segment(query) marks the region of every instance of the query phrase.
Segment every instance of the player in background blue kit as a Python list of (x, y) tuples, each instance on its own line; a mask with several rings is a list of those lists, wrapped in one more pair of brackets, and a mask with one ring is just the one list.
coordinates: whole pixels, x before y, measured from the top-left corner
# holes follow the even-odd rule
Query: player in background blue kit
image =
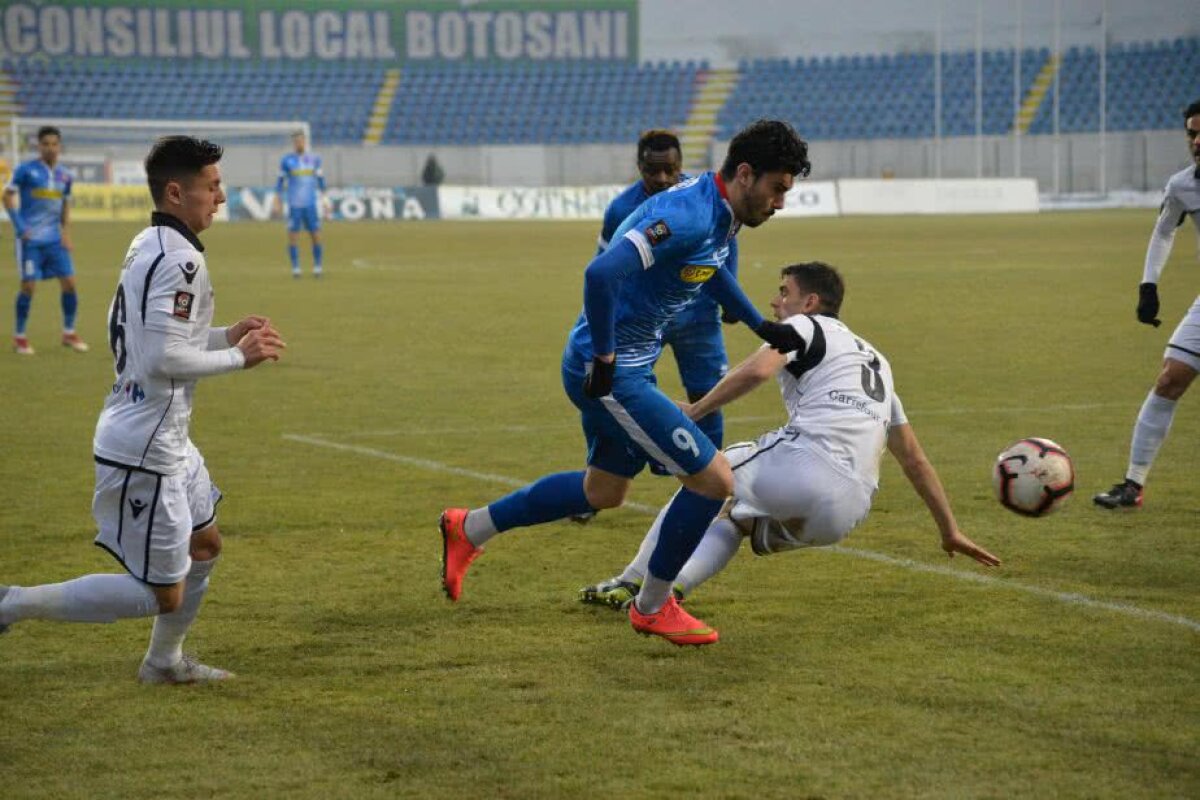
[[(56, 278), (60, 281), (63, 319), (62, 344), (77, 352), (87, 352), (88, 346), (74, 330), (78, 301), (71, 254), (71, 243), (67, 227), (69, 220), (69, 199), (72, 183), (71, 174), (57, 162), (61, 151), (61, 132), (53, 126), (43, 126), (37, 133), (39, 158), (21, 163), (4, 191), (3, 202), (13, 226), (17, 267), (20, 275), (20, 288), (17, 296), (13, 345), (16, 354), (33, 355), (26, 332), (36, 281)], [(15, 201), (20, 196), (19, 209)]]
[[(689, 402), (695, 402), (715, 386), (729, 369), (721, 327), (721, 311), (715, 300), (702, 293), (689, 307), (675, 316), (663, 331), (663, 343), (670, 345)], [(599, 253), (606, 249), (618, 226), (648, 198), (672, 187), (680, 181), (682, 160), (680, 142), (673, 133), (663, 130), (649, 130), (638, 141), (637, 165), (642, 177), (616, 197), (607, 207), (599, 240)], [(698, 421), (699, 426), (719, 450), (723, 447), (723, 414), (718, 411)], [(737, 241), (735, 237), (730, 242), (730, 253), (724, 267), (737, 277)], [(650, 467), (656, 474), (668, 474), (663, 467), (652, 460)]]
[(292, 136), (294, 151), (282, 157), (280, 167), (280, 175), (277, 182), (275, 203), (277, 212), (281, 210), (283, 194), (286, 184), (288, 215), (288, 252), (293, 278), (301, 277), (298, 252), (298, 235), (301, 228), (309, 232), (312, 248), (314, 277), (322, 276), (323, 247), (320, 236), (321, 220), (321, 194), (325, 189), (321, 157), (307, 150), (306, 137), (304, 131), (297, 131)]
[(670, 594), (673, 582), (734, 486), (729, 461), (680, 407), (657, 388), (653, 368), (661, 352), (663, 329), (704, 292), (780, 352), (804, 352), (805, 342), (791, 326), (763, 319), (726, 267), (731, 242), (741, 226), (758, 227), (780, 209), (796, 175), (808, 175), (807, 145), (786, 122), (760, 119), (734, 136), (720, 173), (705, 173), (646, 200), (615, 230), (609, 248), (594, 258), (585, 272), (584, 311), (570, 333), (562, 361), (562, 385), (579, 411), (587, 445), (587, 470), (551, 474), (480, 509), (447, 508), (439, 520), (443, 546), (443, 587), (450, 600), (458, 600), (466, 571), (487, 541), (501, 532), (622, 505), (633, 479), (651, 458), (660, 462), (683, 483), (667, 508), (643, 585), (629, 612), (636, 631), (656, 635), (678, 644), (705, 645), (717, 641), (718, 633), (686, 612)]

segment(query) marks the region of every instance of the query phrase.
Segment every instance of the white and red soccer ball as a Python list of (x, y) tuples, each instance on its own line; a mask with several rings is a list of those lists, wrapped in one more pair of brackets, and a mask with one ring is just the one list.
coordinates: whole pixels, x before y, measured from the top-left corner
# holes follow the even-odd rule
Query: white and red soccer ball
[(1062, 506), (1073, 491), (1075, 475), (1072, 459), (1061, 446), (1048, 439), (1031, 437), (1017, 441), (999, 454), (993, 472), (993, 483), (997, 499), (1007, 508), (1023, 516), (1038, 517), (1048, 515)]

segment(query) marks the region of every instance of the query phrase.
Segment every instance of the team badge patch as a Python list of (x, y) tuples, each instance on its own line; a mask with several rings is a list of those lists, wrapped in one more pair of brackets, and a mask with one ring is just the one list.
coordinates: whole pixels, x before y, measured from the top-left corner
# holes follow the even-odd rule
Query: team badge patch
[(702, 283), (707, 282), (716, 272), (716, 267), (690, 265), (692, 266), (685, 266), (680, 272), (680, 279), (688, 283)]
[(191, 293), (183, 291), (177, 291), (175, 294), (173, 316), (186, 320), (190, 320), (193, 308), (195, 295)]
[(661, 220), (655, 222), (649, 227), (644, 232), (649, 242), (653, 246), (659, 244), (667, 239), (671, 236), (671, 232), (665, 221)]

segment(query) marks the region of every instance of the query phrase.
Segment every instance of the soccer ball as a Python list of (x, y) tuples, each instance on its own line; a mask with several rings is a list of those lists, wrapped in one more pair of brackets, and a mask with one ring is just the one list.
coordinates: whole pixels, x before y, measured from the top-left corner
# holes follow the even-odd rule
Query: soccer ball
[(993, 482), (997, 499), (1007, 508), (1023, 516), (1038, 517), (1048, 515), (1062, 506), (1074, 490), (1074, 468), (1071, 458), (1061, 446), (1048, 439), (1031, 437), (1018, 441), (999, 454), (993, 472)]

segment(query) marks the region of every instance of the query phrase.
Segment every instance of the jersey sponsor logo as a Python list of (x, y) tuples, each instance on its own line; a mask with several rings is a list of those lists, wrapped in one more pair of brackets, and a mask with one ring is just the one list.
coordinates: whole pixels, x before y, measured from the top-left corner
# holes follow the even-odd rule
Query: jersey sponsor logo
[(664, 220), (658, 220), (644, 230), (647, 239), (652, 246), (660, 244), (670, 238), (671, 232), (668, 226)]
[(192, 262), (187, 262), (184, 264), (180, 264), (179, 267), (186, 281), (189, 285), (193, 282), (198, 271), (198, 266)]
[(33, 188), (30, 193), (33, 198), (47, 200), (57, 200), (62, 198), (63, 194), (61, 190), (53, 188)]
[(195, 295), (189, 292), (183, 291), (176, 291), (174, 301), (173, 316), (186, 320), (190, 320), (194, 303)]
[(716, 271), (716, 267), (704, 266), (690, 265), (683, 268), (680, 272), (680, 277), (684, 282), (691, 283), (703, 283), (709, 281)]

